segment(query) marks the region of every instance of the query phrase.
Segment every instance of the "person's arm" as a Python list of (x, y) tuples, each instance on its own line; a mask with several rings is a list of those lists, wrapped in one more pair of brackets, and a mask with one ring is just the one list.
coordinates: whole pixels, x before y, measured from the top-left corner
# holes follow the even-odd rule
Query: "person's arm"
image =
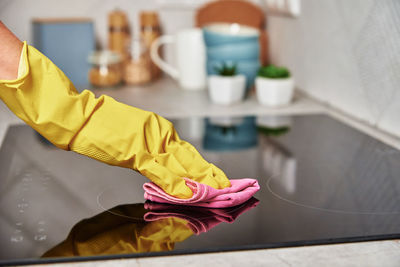
[(17, 78), (18, 68), (21, 52), (23, 44), (0, 20), (0, 38), (1, 42), (0, 49), (0, 80), (13, 80)]
[[(186, 177), (218, 189), (230, 186), (230, 182), (222, 170), (203, 159), (197, 150), (191, 144), (180, 139), (171, 122), (152, 112), (143, 110), (121, 103), (106, 95), (96, 98), (91, 91), (85, 90), (79, 94), (74, 86), (61, 70), (46, 57), (33, 47), (28, 45), (24, 42), (21, 55), (21, 75), (16, 80), (0, 79), (0, 98), (15, 114), (52, 143), (61, 149), (74, 151), (111, 165), (134, 169), (148, 178), (163, 189), (166, 193), (181, 198), (190, 198), (193, 194), (182, 178)], [(0, 42), (0, 47), (6, 62), (12, 61), (6, 69), (5, 74), (12, 78), (16, 76), (16, 65), (19, 61), (19, 56), (15, 59), (16, 53), (20, 53), (21, 44), (16, 41), (16, 37), (8, 36), (7, 43)], [(13, 60), (7, 58), (6, 52), (14, 51)], [(4, 35), (11, 34), (2, 24)]]

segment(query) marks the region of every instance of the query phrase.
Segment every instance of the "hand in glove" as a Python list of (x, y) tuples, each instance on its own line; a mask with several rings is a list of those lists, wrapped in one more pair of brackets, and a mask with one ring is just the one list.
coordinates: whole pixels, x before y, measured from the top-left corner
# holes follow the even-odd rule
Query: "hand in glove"
[(120, 103), (109, 97), (103, 95), (96, 99), (91, 91), (86, 90), (79, 94), (66, 76), (47, 58), (34, 48), (24, 43), (21, 57), (20, 72), (21, 76), (15, 80), (0, 80), (0, 97), (15, 114), (55, 145), (60, 148), (74, 151), (112, 165), (131, 168), (143, 174), (169, 194), (181, 198), (188, 198), (192, 196), (192, 192), (185, 184), (183, 176), (218, 189), (230, 186), (230, 182), (220, 169), (204, 160), (195, 148), (190, 144), (180, 139), (173, 126), (170, 122), (154, 113), (142, 110)]

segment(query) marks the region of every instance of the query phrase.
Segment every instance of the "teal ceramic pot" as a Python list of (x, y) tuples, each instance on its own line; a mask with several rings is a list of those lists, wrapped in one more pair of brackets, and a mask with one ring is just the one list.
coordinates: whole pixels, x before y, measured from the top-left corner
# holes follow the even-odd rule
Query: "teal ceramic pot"
[(258, 29), (238, 24), (218, 23), (208, 25), (203, 28), (203, 32), (207, 55), (207, 75), (217, 74), (215, 68), (220, 66), (224, 63), (231, 64), (236, 64), (237, 68), (239, 74), (245, 74), (247, 83), (246, 87), (249, 89), (253, 86), (256, 75), (260, 66), (259, 55), (259, 33)]
[(245, 149), (253, 147), (257, 145), (257, 131), (254, 117), (244, 117), (238, 124), (228, 125), (223, 125), (217, 124), (209, 119), (206, 119), (206, 126), (205, 133), (203, 141), (203, 146), (205, 150), (218, 151), (223, 151), (238, 150)]
[(243, 43), (238, 43), (234, 45), (230, 44), (224, 44), (207, 48), (207, 57), (213, 60), (225, 61), (229, 60), (234, 61), (259, 60), (259, 42), (245, 42)]
[(203, 27), (204, 39), (207, 46), (217, 46), (225, 44), (241, 43), (252, 42), (258, 42), (259, 37), (259, 33), (258, 29), (251, 27), (242, 25), (235, 23), (214, 23)]

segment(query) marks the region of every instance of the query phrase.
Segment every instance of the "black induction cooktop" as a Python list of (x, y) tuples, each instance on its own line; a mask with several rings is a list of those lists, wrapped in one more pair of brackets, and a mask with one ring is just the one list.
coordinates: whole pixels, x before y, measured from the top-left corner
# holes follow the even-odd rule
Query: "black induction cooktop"
[(71, 152), (63, 151), (54, 147), (27, 126), (14, 126), (10, 127), (0, 150), (0, 264), (25, 264), (130, 257), (136, 257), (295, 246), (400, 238), (400, 152), (325, 115), (308, 115), (287, 117), (231, 117), (191, 118), (173, 121), (182, 138), (191, 141), (207, 160), (222, 168), (230, 178), (258, 178), (261, 189), (254, 197), (242, 205), (226, 209), (191, 208), (148, 202), (144, 202), (142, 185), (148, 179), (131, 170), (110, 166)]

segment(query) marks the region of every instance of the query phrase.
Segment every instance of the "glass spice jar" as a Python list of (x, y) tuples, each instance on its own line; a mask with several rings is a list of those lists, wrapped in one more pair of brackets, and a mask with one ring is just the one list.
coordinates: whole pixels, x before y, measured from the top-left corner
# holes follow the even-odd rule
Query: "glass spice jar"
[(89, 71), (89, 81), (93, 86), (100, 87), (110, 87), (115, 86), (121, 83), (122, 79), (122, 74), (121, 59), (120, 55), (115, 52), (108, 50), (101, 51), (95, 51), (90, 54), (88, 58), (89, 63), (93, 66), (91, 68)]
[[(142, 11), (140, 14), (140, 36), (147, 50), (148, 56), (150, 58), (150, 49), (153, 42), (161, 36), (161, 31), (158, 13), (154, 11)], [(151, 79), (153, 80), (157, 78), (161, 75), (161, 71), (157, 65), (156, 65), (150, 60), (150, 65)]]
[(115, 52), (119, 54), (122, 62), (125, 62), (128, 56), (127, 48), (129, 44), (131, 36), (129, 23), (127, 14), (121, 10), (117, 9), (109, 13), (108, 20), (109, 31), (108, 36), (108, 49)]
[(141, 39), (134, 38), (131, 43), (129, 58), (124, 65), (124, 80), (126, 84), (132, 85), (143, 84), (151, 81), (151, 67), (150, 63), (151, 63), (149, 55), (147, 52), (147, 49), (143, 42), (143, 40)]

